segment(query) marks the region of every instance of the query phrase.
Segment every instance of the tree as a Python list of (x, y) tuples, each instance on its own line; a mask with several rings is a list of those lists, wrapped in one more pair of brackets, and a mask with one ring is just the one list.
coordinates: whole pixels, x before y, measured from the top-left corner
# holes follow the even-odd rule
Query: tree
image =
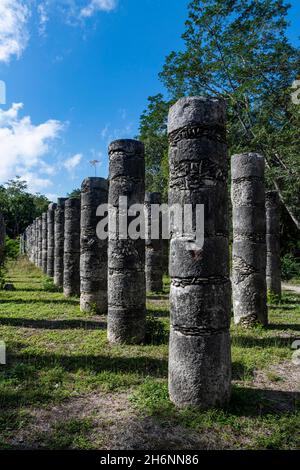
[(67, 195), (68, 198), (79, 198), (81, 195), (81, 189), (79, 188), (77, 188), (73, 190), (69, 193)]
[(140, 132), (139, 139), (143, 141), (145, 145), (145, 161), (147, 170), (146, 173), (146, 187), (148, 191), (161, 192), (164, 200), (167, 198), (168, 178), (168, 150), (167, 127), (167, 116), (170, 103), (164, 101), (162, 93), (149, 98), (148, 110), (142, 114), (140, 122)]
[(8, 236), (15, 238), (26, 229), (26, 227), (32, 223), (32, 221), (46, 211), (49, 203), (48, 199), (44, 196), (40, 194), (36, 194), (34, 195), (27, 192), (27, 182), (20, 179), (20, 177), (16, 177), (15, 179), (10, 180), (5, 184), (0, 186), (0, 211), (3, 215), (5, 220), (6, 230)]
[[(266, 157), (268, 185), (279, 190), (281, 199), (294, 223), (300, 230), (300, 179), (299, 175), (300, 159), (300, 146), (299, 131), (300, 119), (299, 108), (291, 102), (291, 87), (300, 70), (300, 49), (292, 46), (287, 39), (287, 15), (290, 5), (283, 0), (193, 0), (189, 6), (189, 13), (183, 38), (185, 46), (183, 51), (169, 53), (160, 76), (169, 94), (168, 102), (161, 95), (158, 103), (151, 97), (147, 111), (143, 113), (141, 120), (141, 138), (148, 135), (148, 149), (156, 137), (151, 135), (151, 130), (155, 127), (152, 121), (158, 119), (155, 124), (158, 129), (166, 121), (167, 111), (164, 116), (157, 113), (157, 109), (163, 109), (165, 104), (174, 102), (183, 95), (207, 95), (226, 98), (228, 106), (228, 137), (230, 154), (251, 150), (263, 153)], [(148, 151), (147, 159), (153, 167), (158, 167), (157, 163)], [(156, 157), (163, 162), (163, 152)]]

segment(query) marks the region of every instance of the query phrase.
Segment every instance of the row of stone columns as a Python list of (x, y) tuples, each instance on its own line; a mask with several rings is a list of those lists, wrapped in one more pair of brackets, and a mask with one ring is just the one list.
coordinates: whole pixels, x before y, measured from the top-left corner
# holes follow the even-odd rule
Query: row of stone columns
[(2, 214), (0, 212), (0, 266), (2, 265), (4, 261), (5, 251), (5, 241), (6, 231), (4, 218)]
[[(169, 205), (177, 204), (181, 207), (189, 203), (195, 211), (197, 205), (204, 205), (204, 227), (197, 227), (197, 218), (193, 217), (184, 233), (172, 218), (170, 228), (169, 270), (171, 279), (170, 299), (169, 389), (172, 401), (178, 406), (195, 405), (205, 408), (224, 403), (229, 399), (231, 379), (230, 325), (231, 295), (229, 268), (229, 220), (227, 194), (228, 162), (226, 139), (225, 105), (222, 100), (198, 97), (180, 99), (170, 110), (168, 124), (170, 147), (169, 158), (170, 164)], [(149, 290), (161, 289), (162, 267), (162, 242), (147, 235), (146, 240), (130, 238), (127, 233), (135, 217), (127, 209), (135, 204), (145, 204), (147, 221), (151, 216), (150, 204), (160, 201), (158, 194), (145, 194), (145, 164), (143, 143), (132, 140), (117, 140), (109, 146), (109, 188), (107, 181), (100, 178), (87, 178), (82, 185), (81, 199), (61, 199), (35, 222), (35, 231), (30, 227), (26, 236), (30, 246), (34, 244), (38, 254), (33, 259), (48, 275), (53, 275), (56, 285), (63, 287), (66, 296), (81, 294), (80, 304), (83, 311), (108, 311), (108, 340), (112, 343), (142, 343), (145, 337), (146, 281)], [(266, 245), (270, 253), (270, 269), (276, 265), (279, 247), (277, 238), (278, 220), (274, 218), (274, 199), (267, 199), (269, 225), (266, 244), (266, 213), (264, 179), (264, 158), (256, 153), (232, 156), (233, 254), (232, 287), (235, 323), (248, 327), (256, 323), (267, 325), (266, 281)], [(98, 216), (96, 207), (108, 202), (108, 243), (96, 235)], [(200, 247), (195, 239), (196, 228), (203, 229), (204, 241)], [(112, 229), (117, 219), (123, 221), (116, 232)], [(120, 204), (120, 197), (127, 198), (125, 204)], [(34, 248), (27, 251), (31, 260)]]

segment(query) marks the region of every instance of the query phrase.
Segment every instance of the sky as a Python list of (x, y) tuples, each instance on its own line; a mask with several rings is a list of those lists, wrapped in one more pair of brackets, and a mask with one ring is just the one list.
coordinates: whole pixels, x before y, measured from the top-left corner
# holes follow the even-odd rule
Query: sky
[[(147, 97), (164, 91), (158, 77), (166, 56), (173, 50), (179, 50), (183, 44), (181, 38), (184, 28), (189, 0), (0, 0), (0, 184), (18, 175), (27, 181), (30, 191), (45, 194), (53, 201), (79, 187), (84, 178), (96, 174), (89, 161), (98, 160), (97, 176), (108, 177), (107, 147), (110, 142), (119, 138), (133, 138), (138, 134), (139, 117), (147, 105)], [(294, 44), (298, 43), (300, 16), (300, 0), (293, 0), (290, 15), (289, 37)], [(6, 87), (6, 103), (1, 102), (1, 81)]]

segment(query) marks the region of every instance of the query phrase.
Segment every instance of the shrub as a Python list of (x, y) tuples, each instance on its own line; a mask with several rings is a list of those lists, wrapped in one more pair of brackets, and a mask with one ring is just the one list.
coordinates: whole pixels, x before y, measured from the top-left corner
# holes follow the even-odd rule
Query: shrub
[(54, 283), (52, 279), (48, 277), (43, 280), (43, 289), (48, 292), (59, 292), (60, 290)]
[(300, 265), (296, 260), (291, 254), (287, 254), (282, 257), (281, 262), (282, 279), (287, 280), (289, 280), (293, 278), (300, 278)]
[(5, 257), (8, 259), (17, 259), (17, 258), (19, 255), (19, 239), (11, 239), (11, 238), (7, 236), (5, 242)]

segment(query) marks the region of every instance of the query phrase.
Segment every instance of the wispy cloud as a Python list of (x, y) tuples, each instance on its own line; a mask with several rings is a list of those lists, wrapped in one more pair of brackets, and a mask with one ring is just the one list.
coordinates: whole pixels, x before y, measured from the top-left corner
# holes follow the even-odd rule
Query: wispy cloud
[(82, 1), (76, 0), (63, 0), (56, 2), (49, 0), (0, 0), (0, 62), (9, 63), (13, 57), (20, 58), (27, 46), (30, 36), (29, 31), (29, 27), (34, 27), (29, 21), (31, 14), (36, 10), (38, 19), (37, 31), (43, 37), (46, 33), (47, 24), (54, 15), (58, 16), (61, 20), (67, 24), (84, 26), (85, 19), (92, 17), (101, 11), (106, 12), (112, 12), (117, 6), (118, 0), (86, 0), (84, 7)]
[(30, 11), (27, 5), (23, 2), (19, 0), (1, 0), (0, 5), (0, 62), (8, 63), (13, 56), (20, 57), (25, 49), (29, 40), (28, 23), (30, 15)]
[(78, 153), (64, 161), (63, 166), (63, 167), (68, 170), (66, 171), (73, 172), (77, 166), (81, 163), (83, 156), (82, 154)]
[[(102, 140), (103, 140), (108, 144), (112, 141), (114, 140), (126, 138), (132, 138), (132, 135), (134, 131), (133, 125), (134, 124), (130, 122), (126, 123), (126, 121), (122, 127), (115, 128), (111, 128), (111, 124), (109, 123), (108, 123), (101, 129), (100, 133)], [(122, 120), (125, 120), (127, 114), (125, 110), (121, 110), (118, 112), (120, 112)]]
[(116, 8), (117, 4), (117, 0), (91, 0), (86, 7), (82, 8), (80, 14), (83, 17), (90, 17), (92, 16), (99, 11), (104, 11), (108, 12), (113, 10)]
[(45, 0), (37, 5), (38, 14), (39, 16), (39, 33), (42, 37), (43, 36), (46, 34), (46, 30), (47, 24), (49, 20), (48, 10), (49, 8), (49, 4), (48, 0)]

